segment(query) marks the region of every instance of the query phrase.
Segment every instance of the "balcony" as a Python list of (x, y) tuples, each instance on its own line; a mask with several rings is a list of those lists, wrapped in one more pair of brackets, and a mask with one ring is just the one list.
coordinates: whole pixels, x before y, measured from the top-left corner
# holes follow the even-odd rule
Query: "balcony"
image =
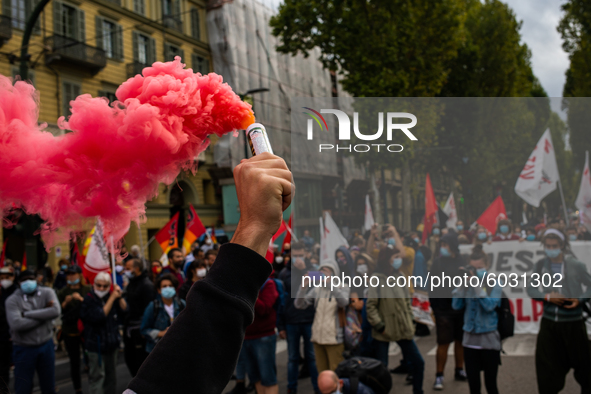
[(97, 48), (64, 36), (54, 35), (45, 39), (45, 44), (49, 49), (50, 52), (46, 54), (45, 59), (46, 65), (73, 65), (84, 68), (90, 72), (95, 74), (106, 66), (106, 55), (104, 50)]
[(3, 15), (0, 15), (0, 46), (1, 46), (7, 41), (12, 38), (12, 29), (11, 18), (7, 16)]
[(183, 31), (181, 18), (173, 16), (169, 15), (164, 15), (163, 18), (162, 22), (165, 27), (175, 30), (182, 33)]
[(127, 78), (130, 78), (142, 73), (142, 70), (149, 65), (138, 62), (134, 62), (132, 63), (128, 63), (126, 66), (126, 70)]

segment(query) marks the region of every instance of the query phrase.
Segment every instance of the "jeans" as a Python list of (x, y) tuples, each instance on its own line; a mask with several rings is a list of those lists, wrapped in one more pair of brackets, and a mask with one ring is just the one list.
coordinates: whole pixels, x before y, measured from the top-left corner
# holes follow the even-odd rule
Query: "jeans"
[(116, 374), (117, 356), (118, 350), (113, 350), (113, 351), (100, 354), (93, 352), (88, 352), (89, 362), (89, 390), (90, 394), (116, 394)]
[(249, 381), (255, 383), (260, 382), (262, 386), (269, 387), (273, 386), (277, 384), (276, 361), (275, 357), (276, 353), (276, 340), (277, 336), (275, 334), (268, 336), (254, 339), (244, 340), (242, 350), (245, 354), (246, 361), (246, 370), (249, 377)]
[[(423, 386), (424, 368), (424, 361), (414, 340), (400, 340), (396, 342), (401, 349), (402, 355), (406, 363), (408, 363), (410, 373), (413, 378), (413, 394), (423, 394), (422, 384)], [(387, 367), (388, 363), (389, 342), (381, 341), (374, 338), (372, 342), (373, 348), (373, 358), (374, 358), (380, 361)]]
[(313, 344), (310, 342), (312, 323), (307, 324), (290, 324), (286, 325), (288, 353), (288, 389), (293, 390), (297, 390), (299, 370), (300, 346), (300, 338), (303, 338), (304, 348), (304, 357), (308, 367), (314, 391), (318, 391), (317, 381), (318, 375)]
[(81, 365), (80, 361), (81, 355), (81, 339), (80, 335), (71, 336), (65, 335), (63, 337), (66, 350), (69, 358), (70, 366), (70, 374), (74, 389), (78, 392), (81, 388), (81, 373), (80, 369)]
[(7, 340), (5, 341), (0, 341), (0, 394), (10, 394), (9, 385), (9, 373), (12, 361), (12, 342)]
[(40, 388), (43, 394), (55, 394), (55, 363), (54, 342), (50, 340), (43, 344), (38, 346), (25, 346), (13, 345), (13, 358), (15, 366), (14, 372), (15, 380), (15, 390), (16, 394), (29, 394), (32, 392), (34, 375), (36, 370), (38, 375)]

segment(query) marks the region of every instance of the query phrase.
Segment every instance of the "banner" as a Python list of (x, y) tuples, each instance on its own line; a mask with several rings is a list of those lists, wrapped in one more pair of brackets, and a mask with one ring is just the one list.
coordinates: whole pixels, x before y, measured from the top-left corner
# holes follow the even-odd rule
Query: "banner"
[(450, 193), (450, 194), (443, 209), (443, 211), (448, 217), (447, 221), (446, 222), (446, 227), (456, 229), (457, 219), (458, 221), (456, 207), (454, 198), (453, 193)]
[(579, 211), (580, 222), (591, 232), (591, 175), (589, 165), (589, 151), (586, 152), (585, 164), (582, 175), (580, 187), (578, 195), (575, 204)]
[(554, 149), (549, 128), (547, 129), (542, 136), (528, 159), (516, 183), (515, 188), (516, 194), (529, 204), (535, 207), (539, 207), (541, 201), (546, 196), (557, 188), (557, 181), (559, 181), (559, 176)]
[(373, 213), (371, 208), (370, 199), (369, 195), (366, 195), (365, 208), (364, 229), (366, 231), (370, 231), (375, 222), (374, 221)]
[[(535, 263), (545, 256), (542, 245), (538, 242), (502, 241), (483, 245), (484, 251), (488, 254), (491, 265), (488, 273), (516, 272), (531, 273)], [(520, 286), (514, 287), (507, 287), (503, 289), (511, 304), (512, 311), (516, 320), (515, 333), (521, 333), (538, 334), (539, 326), (543, 311), (543, 304), (528, 297), (526, 290), (522, 285), (522, 281), (519, 281)], [(587, 268), (591, 273), (591, 241), (574, 241), (570, 243), (573, 254), (580, 261), (586, 264)], [(460, 253), (467, 256), (471, 253), (473, 245), (460, 245)]]
[(168, 253), (170, 249), (178, 247), (178, 227), (179, 213), (177, 212), (171, 219), (155, 236), (156, 241), (160, 244), (164, 254)]
[(187, 217), (186, 227), (183, 240), (183, 247), (185, 254), (191, 253), (191, 245), (202, 235), (206, 232), (206, 229), (202, 223), (193, 206), (190, 203), (189, 207), (189, 211)]

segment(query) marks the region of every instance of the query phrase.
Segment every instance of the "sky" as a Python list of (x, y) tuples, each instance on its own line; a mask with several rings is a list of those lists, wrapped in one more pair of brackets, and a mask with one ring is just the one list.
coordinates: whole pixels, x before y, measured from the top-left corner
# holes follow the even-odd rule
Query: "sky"
[(560, 7), (564, 0), (504, 0), (514, 11), (518, 20), (523, 21), (521, 31), (522, 39), (528, 46), (532, 53), (532, 64), (534, 73), (541, 82), (549, 97), (562, 97), (562, 92), (565, 80), (565, 73), (569, 65), (568, 54), (562, 50), (562, 38), (556, 29), (562, 14)]
[[(522, 39), (528, 46), (532, 53), (532, 64), (534, 73), (541, 82), (549, 97), (562, 97), (562, 92), (565, 80), (565, 73), (569, 65), (568, 54), (562, 50), (562, 40), (556, 28), (562, 15), (561, 6), (566, 0), (502, 0), (513, 9), (518, 20), (523, 21), (521, 31)], [(276, 11), (282, 0), (258, 0)]]

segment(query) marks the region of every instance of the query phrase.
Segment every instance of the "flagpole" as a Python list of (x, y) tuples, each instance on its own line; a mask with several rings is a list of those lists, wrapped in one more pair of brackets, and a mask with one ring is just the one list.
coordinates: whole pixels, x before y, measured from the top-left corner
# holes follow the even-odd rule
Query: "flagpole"
[(565, 202), (562, 186), (562, 183), (560, 179), (557, 181), (559, 185), (559, 189), (562, 201), (563, 208), (565, 217), (565, 221), (567, 226), (570, 225)]
[(138, 229), (138, 233), (140, 246), (140, 256), (139, 256), (143, 263), (144, 250), (143, 241), (143, 235), (141, 231), (141, 227), (139, 221), (137, 224)]
[(115, 253), (113, 237), (111, 234), (110, 238), (111, 248), (111, 262), (113, 285), (114, 287), (116, 284), (116, 278), (115, 261), (115, 257), (114, 253)]

